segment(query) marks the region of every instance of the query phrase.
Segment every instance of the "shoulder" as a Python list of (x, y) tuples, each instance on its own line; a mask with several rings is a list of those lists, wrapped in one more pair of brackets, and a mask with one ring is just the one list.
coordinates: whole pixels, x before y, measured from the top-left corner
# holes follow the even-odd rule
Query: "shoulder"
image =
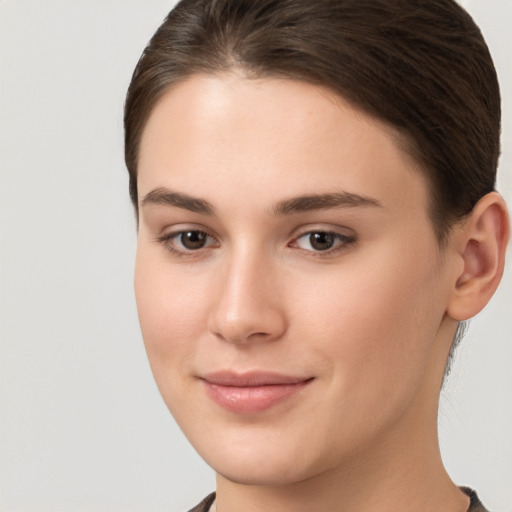
[(190, 512), (208, 512), (211, 506), (214, 501), (216, 496), (214, 492), (202, 500), (198, 505), (193, 508), (188, 511)]

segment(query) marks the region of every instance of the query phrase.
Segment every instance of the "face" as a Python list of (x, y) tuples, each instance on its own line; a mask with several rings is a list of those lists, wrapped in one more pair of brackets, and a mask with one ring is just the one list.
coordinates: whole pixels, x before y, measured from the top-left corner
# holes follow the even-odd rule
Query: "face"
[(373, 457), (413, 444), (420, 431), (433, 422), (445, 358), (454, 328), (445, 315), (449, 286), (446, 258), (440, 252), (428, 214), (427, 186), (414, 161), (401, 149), (393, 130), (353, 108), (337, 96), (315, 85), (270, 78), (256, 80), (233, 74), (194, 77), (176, 86), (158, 102), (145, 128), (141, 142), (138, 181), (140, 216), (135, 279), (136, 295), (142, 332), (152, 370), (165, 402), (196, 450), (219, 474), (233, 481), (257, 484), (287, 484), (345, 468), (369, 454)]

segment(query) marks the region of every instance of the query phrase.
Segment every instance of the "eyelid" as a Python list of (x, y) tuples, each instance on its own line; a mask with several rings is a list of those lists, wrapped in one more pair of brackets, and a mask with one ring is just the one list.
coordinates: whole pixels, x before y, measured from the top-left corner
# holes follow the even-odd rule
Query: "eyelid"
[[(351, 247), (357, 240), (356, 234), (351, 229), (338, 227), (338, 228), (322, 226), (308, 226), (307, 228), (303, 228), (293, 236), (291, 242), (289, 242), (288, 247), (295, 248), (316, 257), (327, 257), (335, 255)], [(324, 250), (306, 249), (299, 247), (297, 242), (302, 238), (316, 233), (320, 233), (332, 235), (341, 241), (332, 248)]]
[(356, 233), (353, 229), (346, 226), (335, 225), (331, 224), (315, 223), (310, 224), (302, 225), (292, 231), (290, 235), (290, 239), (296, 239), (302, 236), (313, 233), (329, 233), (334, 235), (338, 235), (342, 237), (352, 238), (356, 238)]
[[(285, 245), (289, 248), (297, 249), (315, 257), (329, 257), (347, 249), (357, 241), (356, 235), (352, 229), (338, 226), (335, 227), (331, 226), (308, 225), (295, 230), (295, 233), (290, 235), (289, 239), (292, 239)], [(164, 246), (166, 250), (177, 256), (192, 257), (200, 257), (215, 248), (219, 248), (220, 244), (218, 236), (212, 234), (210, 230), (201, 225), (188, 225), (184, 224), (174, 226), (166, 232), (156, 237), (155, 241)], [(331, 248), (323, 250), (307, 249), (299, 246), (298, 240), (314, 233), (330, 234), (336, 238), (338, 242)], [(187, 232), (198, 232), (203, 233), (214, 243), (209, 243), (204, 247), (200, 247), (196, 249), (188, 249), (185, 247), (180, 247), (173, 243), (173, 239)]]
[[(170, 230), (156, 237), (155, 241), (159, 244), (163, 245), (165, 249), (174, 255), (182, 257), (195, 257), (204, 256), (205, 252), (209, 252), (213, 248), (218, 247), (219, 243), (217, 237), (211, 234), (208, 230), (201, 226), (182, 225), (184, 226), (175, 226)], [(187, 232), (197, 232), (205, 234), (210, 239), (215, 241), (215, 244), (210, 244), (205, 247), (202, 247), (195, 250), (183, 247), (181, 248), (172, 243), (173, 239)]]

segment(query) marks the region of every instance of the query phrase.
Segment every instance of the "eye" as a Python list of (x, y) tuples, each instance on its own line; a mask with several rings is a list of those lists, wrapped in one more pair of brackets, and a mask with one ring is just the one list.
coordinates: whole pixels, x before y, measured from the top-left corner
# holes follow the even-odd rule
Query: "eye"
[(326, 231), (313, 231), (304, 234), (296, 239), (291, 245), (293, 247), (297, 247), (301, 249), (313, 252), (322, 252), (326, 253), (336, 251), (346, 247), (355, 241), (354, 237), (338, 233)]
[(206, 233), (201, 231), (193, 230), (179, 233), (174, 237), (179, 244), (183, 247), (188, 250), (195, 250), (200, 249), (206, 246), (209, 237)]
[(157, 239), (168, 249), (168, 250), (179, 255), (184, 255), (204, 249), (217, 246), (217, 241), (205, 232), (200, 230), (185, 230), (177, 232), (171, 233)]

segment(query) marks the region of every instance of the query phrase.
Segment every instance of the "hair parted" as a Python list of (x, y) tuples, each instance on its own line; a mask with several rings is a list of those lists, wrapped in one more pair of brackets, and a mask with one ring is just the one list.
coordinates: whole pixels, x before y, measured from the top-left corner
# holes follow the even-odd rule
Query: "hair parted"
[(336, 92), (357, 108), (391, 125), (402, 135), (406, 148), (420, 165), (430, 184), (430, 213), (439, 241), (443, 240), (453, 222), (467, 214), (481, 197), (494, 189), (499, 152), (500, 124), (500, 96), (496, 72), (487, 46), (479, 29), (469, 15), (453, 0), (182, 0), (172, 10), (149, 42), (135, 69), (125, 103), (125, 158), (130, 177), (130, 195), (136, 210), (138, 206), (137, 165), (140, 139), (148, 118), (159, 99), (174, 85), (195, 74), (213, 74), (237, 69), (243, 71), (248, 78), (281, 77), (318, 84)]

